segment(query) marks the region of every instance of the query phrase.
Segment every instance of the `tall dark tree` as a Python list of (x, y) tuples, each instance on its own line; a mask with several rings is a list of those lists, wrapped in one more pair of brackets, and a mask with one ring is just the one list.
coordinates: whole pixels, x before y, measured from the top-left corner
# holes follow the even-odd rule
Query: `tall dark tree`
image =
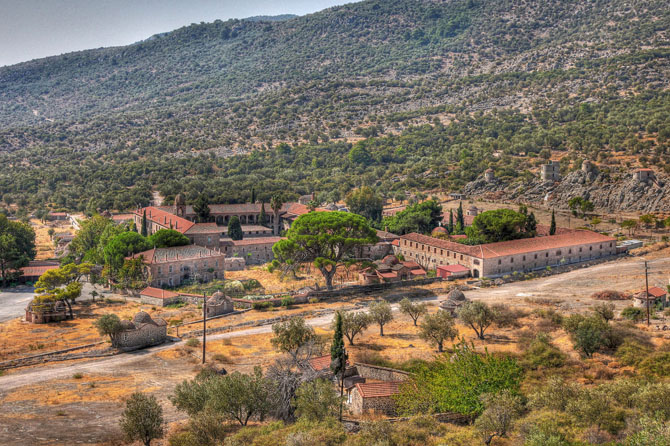
[(256, 202), (256, 194), (255, 187), (252, 187), (251, 190), (251, 194), (250, 203), (252, 203), (252, 204)]
[(265, 209), (265, 204), (263, 201), (261, 204), (261, 208), (258, 220), (259, 225), (264, 226), (267, 224), (267, 215)]
[(457, 210), (457, 223), (461, 230), (464, 230), (465, 228), (464, 218), (462, 201), (461, 201)]
[(148, 230), (147, 217), (146, 208), (143, 213), (143, 215), (141, 225), (141, 234), (143, 237), (147, 237), (148, 235)]
[(282, 207), (284, 203), (282, 196), (278, 194), (276, 194), (271, 197), (270, 205), (273, 211), (273, 232), (275, 236), (279, 236), (279, 228), (280, 212)]
[(555, 235), (556, 231), (556, 225), (555, 214), (554, 210), (552, 210), (551, 221), (549, 233), (549, 235)]
[(335, 323), (335, 329), (331, 346), (331, 364), (330, 368), (334, 375), (340, 379), (340, 408), (339, 415), (341, 420), (342, 414), (343, 395), (344, 383), (344, 373), (346, 369), (347, 354), (344, 346), (343, 329), (343, 321), (341, 312), (339, 310), (336, 314)]
[(233, 240), (243, 240), (243, 233), (240, 221), (238, 216), (232, 216), (229, 221), (227, 235)]
[(365, 217), (372, 221), (381, 221), (383, 208), (383, 200), (379, 195), (375, 193), (373, 189), (367, 186), (362, 187), (352, 191), (346, 196), (345, 201), (350, 212), (356, 213)]
[(453, 209), (450, 209), (449, 212), (449, 223), (448, 230), (449, 234), (452, 234), (454, 231), (454, 222)]
[(209, 201), (208, 197), (204, 194), (200, 194), (193, 205), (193, 209), (196, 214), (198, 221), (202, 223), (209, 221), (210, 217), (210, 212)]
[(537, 232), (537, 221), (535, 216), (533, 212), (531, 212), (527, 215), (525, 225), (525, 232), (530, 236), (535, 236)]

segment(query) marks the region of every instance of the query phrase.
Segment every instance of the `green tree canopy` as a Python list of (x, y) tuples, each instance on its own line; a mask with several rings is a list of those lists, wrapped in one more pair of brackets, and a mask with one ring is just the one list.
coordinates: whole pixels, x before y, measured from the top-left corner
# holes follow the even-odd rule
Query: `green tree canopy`
[(107, 244), (104, 249), (104, 255), (105, 263), (114, 271), (118, 271), (123, 265), (125, 258), (134, 254), (150, 249), (151, 245), (146, 238), (135, 232), (128, 231), (119, 234), (112, 238)]
[[(109, 225), (114, 225), (113, 221), (100, 215), (95, 215), (91, 218), (80, 222), (81, 228), (77, 233), (69, 245), (71, 253), (78, 259), (84, 259), (84, 257), (89, 251), (94, 250), (98, 247), (101, 235)], [(95, 252), (89, 255), (95, 256)]]
[(160, 229), (150, 236), (148, 238), (148, 244), (150, 247), (163, 248), (188, 245), (192, 242), (187, 237), (178, 231), (173, 229)]
[(10, 277), (10, 271), (14, 271), (28, 264), (30, 260), (35, 257), (35, 232), (30, 226), (24, 223), (9, 221), (4, 214), (0, 214), (0, 276), (3, 282), (3, 286), (6, 286)]
[(311, 212), (299, 217), (292, 225), (287, 234), (287, 239), (277, 242), (273, 247), (274, 256), (282, 263), (291, 262), (298, 264), (308, 262), (313, 262), (323, 275), (328, 289), (333, 289), (332, 281), (338, 265), (358, 247), (375, 244), (378, 240), (375, 230), (368, 223), (364, 217), (354, 214), (343, 212)]
[(379, 195), (375, 193), (373, 189), (367, 186), (363, 186), (350, 192), (345, 198), (345, 201), (349, 211), (361, 215), (374, 222), (378, 222), (382, 220), (383, 200)]
[(510, 209), (495, 209), (497, 210), (486, 211), (476, 216), (473, 221), (472, 226), (467, 229), (468, 238), (479, 243), (490, 243), (535, 236), (535, 232), (526, 230), (530, 216)]
[(199, 223), (203, 223), (209, 221), (210, 217), (210, 212), (209, 201), (208, 197), (204, 194), (200, 194), (196, 200), (193, 205), (193, 209), (197, 217)]
[(387, 227), (389, 231), (395, 234), (401, 235), (413, 232), (428, 234), (438, 225), (442, 218), (442, 208), (439, 202), (435, 200), (429, 200), (424, 202), (415, 204), (408, 207), (394, 216), (384, 218), (382, 222), (382, 226)]

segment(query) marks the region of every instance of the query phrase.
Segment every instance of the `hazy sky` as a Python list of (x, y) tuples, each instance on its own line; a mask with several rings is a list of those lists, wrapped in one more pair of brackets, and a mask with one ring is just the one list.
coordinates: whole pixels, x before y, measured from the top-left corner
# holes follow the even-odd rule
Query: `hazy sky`
[(242, 18), (259, 15), (297, 14), (301, 15), (321, 10), (335, 5), (347, 3), (352, 0), (0, 0), (0, 66), (13, 64), (24, 61), (78, 50), (130, 44), (155, 34), (172, 30), (191, 23), (210, 22), (217, 19)]

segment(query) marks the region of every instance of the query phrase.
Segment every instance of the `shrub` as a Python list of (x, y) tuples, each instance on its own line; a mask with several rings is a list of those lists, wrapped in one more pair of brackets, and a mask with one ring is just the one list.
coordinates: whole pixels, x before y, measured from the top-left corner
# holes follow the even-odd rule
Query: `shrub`
[(290, 307), (294, 304), (294, 300), (293, 297), (289, 296), (285, 296), (281, 298), (281, 306), (282, 306), (288, 309)]
[(566, 357), (562, 352), (551, 343), (549, 338), (545, 333), (540, 333), (531, 343), (528, 349), (525, 353), (522, 363), (525, 367), (530, 369), (547, 368), (552, 368), (561, 367), (565, 362)]
[(319, 299), (315, 297), (311, 297), (313, 298), (309, 298), (308, 302), (311, 304), (315, 304), (319, 302)]
[(82, 373), (78, 372), (74, 374), (73, 375), (73, 379), (82, 379), (84, 375)]
[(253, 302), (251, 307), (255, 310), (262, 311), (266, 310), (272, 307), (272, 303), (270, 302)]
[(644, 375), (654, 375), (660, 377), (665, 377), (670, 376), (670, 352), (655, 352), (640, 362), (638, 368)]
[(650, 348), (634, 340), (626, 339), (619, 347), (616, 352), (616, 356), (622, 364), (629, 366), (637, 366), (645, 359), (646, 359), (651, 352)]
[(645, 317), (645, 312), (642, 308), (638, 308), (630, 306), (622, 310), (621, 316), (626, 319), (634, 321), (640, 321)]
[(200, 342), (198, 338), (190, 338), (186, 341), (185, 345), (188, 347), (198, 347), (200, 344)]

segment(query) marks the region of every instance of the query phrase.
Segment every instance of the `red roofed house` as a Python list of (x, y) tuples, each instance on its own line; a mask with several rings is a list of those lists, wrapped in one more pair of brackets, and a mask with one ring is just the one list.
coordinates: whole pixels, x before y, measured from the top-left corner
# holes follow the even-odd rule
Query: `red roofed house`
[[(662, 303), (663, 307), (667, 307), (667, 290), (656, 286), (652, 286), (648, 288), (649, 294), (649, 305), (652, 306), (656, 305), (658, 303)], [(646, 290), (642, 290), (635, 295), (633, 299), (633, 306), (642, 308), (647, 306)]]
[(466, 267), (459, 264), (455, 264), (451, 265), (442, 265), (438, 266), (436, 270), (437, 276), (447, 279), (451, 279), (467, 277), (470, 275), (470, 269)]
[(388, 255), (382, 259), (374, 262), (374, 267), (367, 268), (359, 273), (359, 281), (363, 284), (368, 284), (384, 282), (396, 282), (404, 280), (408, 280), (425, 277), (426, 272), (420, 265), (413, 261), (405, 262), (401, 262), (393, 255)]
[(351, 413), (357, 416), (370, 412), (391, 416), (396, 416), (396, 404), (393, 396), (399, 393), (401, 384), (409, 377), (408, 373), (400, 370), (360, 363), (356, 363), (354, 367), (356, 374), (345, 379), (345, 385), (347, 393), (347, 404)]
[(19, 281), (24, 282), (36, 282), (42, 274), (50, 270), (59, 268), (59, 262), (41, 261), (30, 261), (28, 266), (20, 268), (21, 276), (19, 277)]
[(413, 260), (427, 269), (436, 269), (442, 265), (461, 265), (469, 269), (473, 277), (497, 277), (516, 272), (529, 271), (582, 262), (616, 255), (616, 239), (595, 232), (584, 230), (574, 230), (553, 235), (477, 245), (467, 245), (414, 233), (401, 236), (399, 251), (407, 260)]

